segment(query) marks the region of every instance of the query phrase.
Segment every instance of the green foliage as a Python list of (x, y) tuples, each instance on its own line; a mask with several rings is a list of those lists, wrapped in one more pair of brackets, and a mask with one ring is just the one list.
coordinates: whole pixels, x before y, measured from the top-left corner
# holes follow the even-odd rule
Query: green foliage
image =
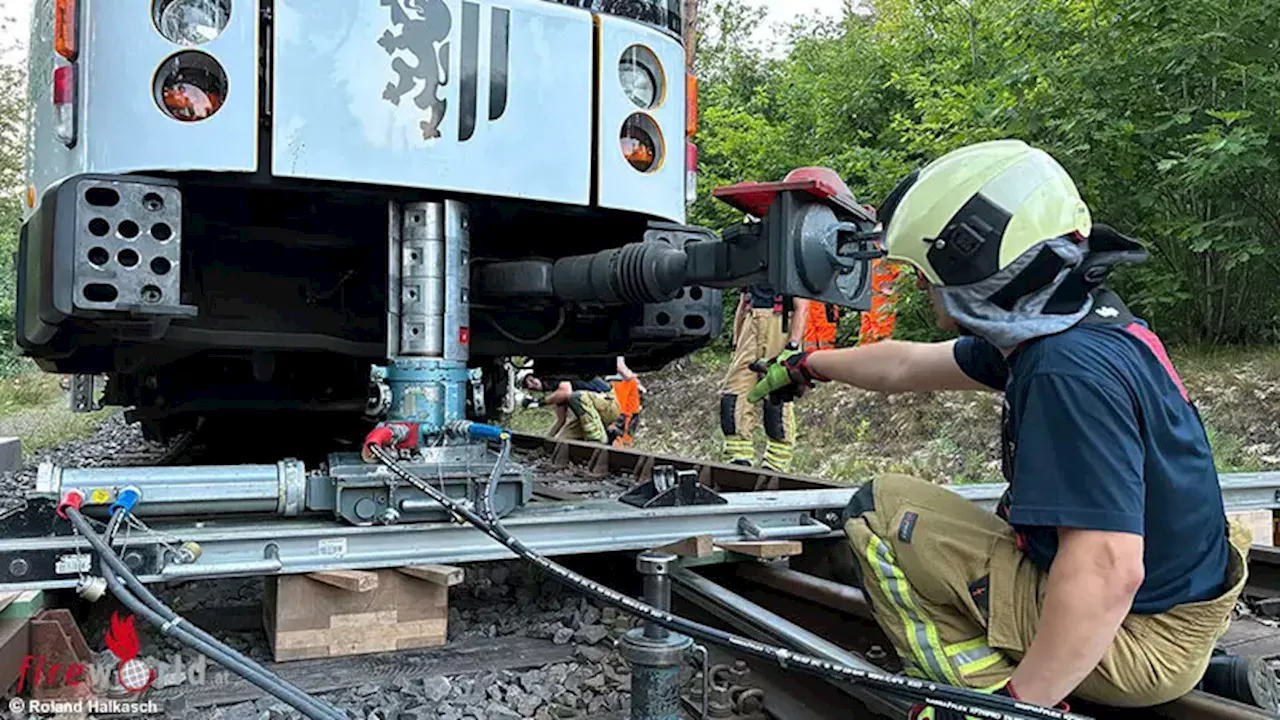
[[(1280, 124), (1280, 57), (1273, 51), (1280, 34), (1280, 0), (1234, 3), (1212, 0), (995, 0), (943, 3), (936, 0), (879, 0), (871, 17), (850, 14), (836, 23), (799, 22), (791, 31), (791, 50), (775, 58), (748, 43), (750, 25), (759, 17), (740, 0), (713, 0), (702, 16), (708, 24), (699, 48), (701, 188), (693, 219), (718, 227), (738, 219), (710, 198), (711, 187), (741, 180), (778, 179), (798, 165), (825, 164), (845, 176), (860, 199), (877, 203), (906, 171), (963, 144), (1004, 137), (1021, 138), (1053, 153), (1072, 173), (1098, 221), (1144, 239), (1153, 254), (1148, 264), (1118, 272), (1114, 281), (1142, 314), (1171, 339), (1211, 344), (1280, 340), (1280, 256), (1275, 247), (1280, 237)], [(936, 337), (926, 300), (909, 287), (902, 292), (900, 326), (905, 337)]]
[[(19, 371), (16, 360), (14, 316), (16, 288), (13, 258), (17, 248), (17, 240), (22, 211), (21, 198), (24, 191), (23, 161), (25, 156), (26, 86), (24, 68), (15, 62), (0, 62), (0, 376), (12, 375)], [(12, 29), (12, 21), (0, 19), (0, 36), (7, 35)], [(0, 43), (0, 55), (11, 49), (7, 45)]]

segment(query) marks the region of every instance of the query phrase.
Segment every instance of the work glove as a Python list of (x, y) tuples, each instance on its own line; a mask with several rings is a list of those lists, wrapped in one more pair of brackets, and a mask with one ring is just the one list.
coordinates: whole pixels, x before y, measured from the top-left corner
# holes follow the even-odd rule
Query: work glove
[(814, 388), (816, 382), (824, 382), (829, 380), (815, 372), (807, 365), (810, 353), (788, 348), (772, 360), (753, 363), (750, 369), (764, 376), (748, 395), (749, 402), (755, 403), (767, 396), (775, 403), (792, 402)]
[[(956, 710), (937, 708), (921, 703), (913, 706), (909, 712), (909, 720), (975, 720), (977, 719)], [(1007, 682), (992, 694), (1000, 695), (1017, 700), (1021, 700), (1013, 689), (1011, 682)], [(1058, 704), (1055, 709), (1065, 713), (1071, 712), (1069, 706), (1065, 701)]]

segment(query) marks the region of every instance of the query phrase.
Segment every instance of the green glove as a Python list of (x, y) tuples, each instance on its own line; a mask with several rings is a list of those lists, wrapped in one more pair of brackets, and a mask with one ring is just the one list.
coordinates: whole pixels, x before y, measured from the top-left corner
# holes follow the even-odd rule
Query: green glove
[(762, 378), (748, 395), (748, 401), (754, 403), (763, 399), (767, 396), (776, 403), (790, 402), (801, 397), (809, 390), (815, 388), (815, 381), (824, 381), (828, 379), (813, 372), (808, 365), (809, 353), (796, 350), (784, 350), (781, 354), (767, 362), (753, 364), (752, 369), (762, 374)]

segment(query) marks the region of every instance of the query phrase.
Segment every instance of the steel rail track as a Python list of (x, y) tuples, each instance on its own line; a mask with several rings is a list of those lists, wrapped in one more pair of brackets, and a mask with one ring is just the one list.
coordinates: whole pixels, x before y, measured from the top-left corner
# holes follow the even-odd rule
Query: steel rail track
[[(514, 447), (527, 451), (539, 451), (551, 456), (553, 467), (583, 466), (588, 476), (604, 477), (609, 474), (629, 474), (638, 480), (649, 480), (654, 465), (670, 465), (679, 470), (695, 470), (703, 484), (721, 491), (814, 489), (851, 486), (843, 484), (766, 470), (650, 453), (578, 441), (561, 440), (531, 435), (514, 435)], [(1280, 509), (1280, 472), (1221, 474), (1220, 481), (1224, 503), (1228, 512)], [(991, 512), (1008, 486), (1003, 483), (944, 486)]]
[[(354, 527), (332, 521), (267, 517), (262, 519), (191, 520), (156, 520), (150, 523), (151, 534), (134, 535), (121, 554), (145, 582), (193, 578), (288, 574), (340, 569), (370, 569), (416, 564), (473, 562), (514, 557), (508, 550), (471, 527), (450, 522)], [(647, 549), (706, 534), (719, 542), (745, 540), (738, 522), (745, 517), (763, 528), (809, 530), (813, 525), (801, 525), (801, 518), (840, 510), (849, 500), (849, 489), (729, 493), (727, 504), (643, 509), (609, 500), (533, 504), (515, 512), (503, 523), (519, 538), (540, 553), (551, 555), (588, 554)], [(0, 540), (0, 592), (24, 589), (74, 588), (79, 572), (97, 573), (97, 561), (82, 538), (72, 535)], [(201, 555), (193, 562), (177, 563), (166, 547), (189, 541), (199, 544)]]

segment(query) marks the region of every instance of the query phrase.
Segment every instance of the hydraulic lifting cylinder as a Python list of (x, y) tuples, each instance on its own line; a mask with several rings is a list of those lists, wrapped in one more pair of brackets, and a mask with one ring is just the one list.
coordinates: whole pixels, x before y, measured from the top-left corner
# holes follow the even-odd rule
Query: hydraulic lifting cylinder
[[(686, 652), (694, 645), (691, 638), (671, 631), (651, 621), (645, 621), (642, 627), (631, 630), (622, 637), (619, 646), (620, 655), (631, 664), (631, 720), (678, 720), (682, 717), (679, 674)], [(637, 557), (637, 569), (643, 576), (645, 603), (665, 611), (670, 611), (671, 584), (670, 571), (677, 558), (673, 554), (648, 551)]]

